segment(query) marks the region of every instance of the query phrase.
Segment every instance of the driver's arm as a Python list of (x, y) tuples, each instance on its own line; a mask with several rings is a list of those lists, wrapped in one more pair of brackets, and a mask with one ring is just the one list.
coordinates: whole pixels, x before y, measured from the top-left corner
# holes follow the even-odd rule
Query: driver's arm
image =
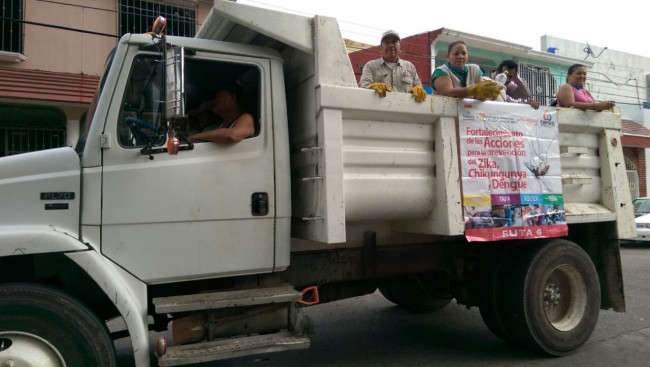
[(195, 134), (189, 136), (188, 141), (192, 142), (201, 141), (209, 141), (217, 143), (235, 143), (249, 137), (253, 136), (255, 132), (253, 116), (249, 113), (245, 113), (239, 117), (235, 125), (229, 128), (219, 128), (212, 130)]

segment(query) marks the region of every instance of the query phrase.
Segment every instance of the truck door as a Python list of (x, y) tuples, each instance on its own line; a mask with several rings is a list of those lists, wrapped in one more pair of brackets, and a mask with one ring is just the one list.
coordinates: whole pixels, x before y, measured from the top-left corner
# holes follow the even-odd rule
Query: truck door
[[(186, 110), (195, 116), (177, 120), (176, 131), (182, 137), (188, 130), (197, 129), (198, 111), (206, 113), (214, 94), (213, 87), (220, 82), (237, 82), (243, 89), (246, 109), (254, 115), (259, 125), (257, 135), (237, 143), (219, 144), (211, 142), (197, 142), (191, 150), (181, 150), (178, 155), (170, 155), (162, 150), (166, 145), (165, 123), (163, 116), (163, 67), (160, 55), (139, 51), (129, 59), (118, 84), (118, 93), (113, 97), (103, 139), (110, 143), (103, 148), (102, 203), (102, 253), (147, 283), (156, 283), (271, 271), (274, 265), (274, 177), (272, 127), (271, 128), (269, 60), (230, 56), (216, 57), (212, 54), (192, 52), (185, 56), (185, 84)], [(206, 120), (200, 128), (209, 129), (219, 125), (220, 121), (212, 115), (213, 121)], [(148, 143), (151, 154), (141, 153)]]

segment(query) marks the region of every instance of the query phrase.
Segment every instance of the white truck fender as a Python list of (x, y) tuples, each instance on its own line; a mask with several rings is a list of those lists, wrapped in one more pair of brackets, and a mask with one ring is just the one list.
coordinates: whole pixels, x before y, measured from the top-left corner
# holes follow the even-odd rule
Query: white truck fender
[(124, 319), (129, 332), (134, 353), (135, 367), (150, 367), (149, 354), (147, 300), (147, 290), (146, 285), (97, 252), (92, 251), (66, 253), (66, 256), (76, 263), (95, 281), (113, 303)]
[(42, 253), (85, 251), (89, 249), (89, 245), (83, 243), (71, 234), (56, 229), (50, 226), (21, 226), (12, 225), (8, 226), (0, 226), (0, 257), (18, 255), (28, 255)]

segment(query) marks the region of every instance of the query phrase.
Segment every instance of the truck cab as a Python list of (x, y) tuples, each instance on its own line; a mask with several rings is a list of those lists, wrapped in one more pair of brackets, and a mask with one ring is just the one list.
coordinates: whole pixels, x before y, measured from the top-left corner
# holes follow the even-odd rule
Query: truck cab
[[(82, 227), (101, 225), (101, 248), (104, 255), (144, 282), (153, 283), (277, 271), (288, 267), (289, 191), (288, 148), (281, 59), (273, 51), (252, 47), (234, 47), (230, 44), (198, 39), (176, 39), (167, 36), (165, 51), (154, 44), (150, 35), (132, 35), (118, 45), (108, 76), (112, 85), (104, 86), (119, 91), (99, 100), (87, 135), (100, 142), (80, 144), (77, 149), (81, 156), (82, 176), (87, 188), (101, 182), (101, 191), (86, 199), (89, 206), (82, 217)], [(208, 142), (187, 143), (186, 139), (198, 117), (188, 113), (211, 103), (216, 85), (225, 82), (237, 83), (244, 91), (245, 108), (258, 120), (259, 130), (254, 136), (237, 143), (219, 144)], [(168, 108), (166, 87), (176, 74), (181, 76), (177, 86), (185, 89), (177, 103), (184, 108)], [(181, 140), (180, 154), (168, 155), (167, 142), (172, 135)], [(202, 110), (211, 121), (209, 125), (220, 124), (219, 117)], [(150, 266), (142, 263), (144, 253), (156, 258)], [(176, 62), (165, 64), (166, 57)]]

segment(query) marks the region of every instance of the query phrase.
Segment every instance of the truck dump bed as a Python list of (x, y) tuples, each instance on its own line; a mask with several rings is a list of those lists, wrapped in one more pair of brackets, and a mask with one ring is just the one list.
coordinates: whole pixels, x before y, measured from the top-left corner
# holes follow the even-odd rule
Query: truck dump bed
[[(435, 96), (420, 104), (414, 102), (409, 94), (392, 93), (379, 100), (373, 91), (357, 88), (353, 71), (336, 20), (328, 17), (307, 17), (223, 1), (217, 1), (196, 37), (269, 47), (279, 51), (285, 61), (285, 80), (291, 144), (293, 237), (326, 243), (346, 242), (346, 228), (357, 222), (383, 222), (394, 231), (444, 236), (458, 236), (464, 233), (457, 124), (458, 104), (457, 99)], [(619, 238), (633, 237), (635, 230), (631, 202), (621, 145), (621, 123), (619, 114), (561, 110), (558, 114), (563, 189), (567, 223), (617, 221)]]

